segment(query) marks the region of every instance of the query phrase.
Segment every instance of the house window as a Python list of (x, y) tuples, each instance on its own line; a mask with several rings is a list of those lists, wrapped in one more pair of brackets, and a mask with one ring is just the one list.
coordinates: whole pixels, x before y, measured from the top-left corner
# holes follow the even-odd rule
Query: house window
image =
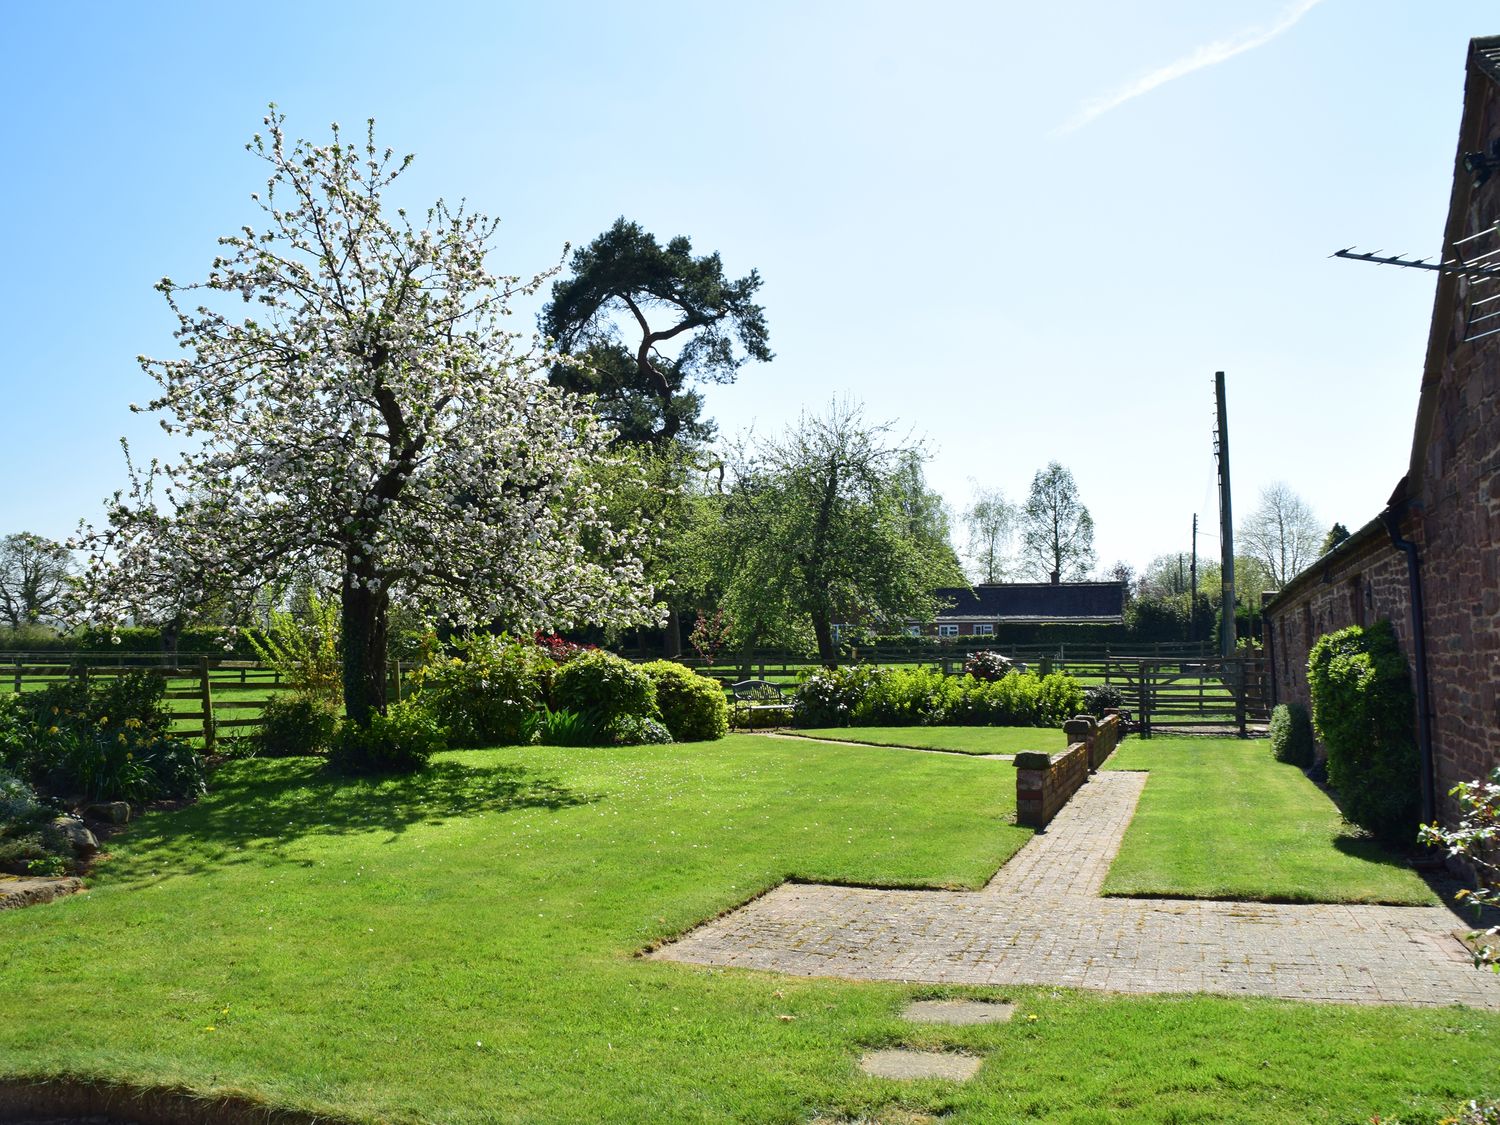
[(1356, 625), (1363, 626), (1367, 624), (1366, 606), (1367, 600), (1362, 575), (1355, 575), (1350, 584), (1350, 595), (1352, 615), (1352, 620)]
[(994, 632), (994, 625), (990, 623), (979, 623), (974, 626), (974, 631), (975, 635), (993, 636)]
[(922, 636), (922, 629), (920, 625), (907, 625), (905, 628), (905, 633), (910, 636)]
[(942, 624), (938, 626), (938, 633), (939, 637), (954, 637), (958, 635), (959, 631), (958, 625), (954, 624)]

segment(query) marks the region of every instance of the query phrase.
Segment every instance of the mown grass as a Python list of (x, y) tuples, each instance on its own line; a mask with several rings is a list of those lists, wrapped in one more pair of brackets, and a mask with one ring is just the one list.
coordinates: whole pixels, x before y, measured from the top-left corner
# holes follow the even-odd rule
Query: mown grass
[(1130, 739), (1109, 759), (1108, 768), (1151, 771), (1142, 798), (1103, 888), (1106, 895), (1149, 895), (1296, 902), (1355, 902), (1424, 905), (1437, 902), (1432, 892), (1401, 858), (1388, 853), (1363, 832), (1345, 821), (1332, 801), (1295, 767), (1275, 761), (1266, 740), (1157, 738), (1147, 741)]
[(949, 751), (954, 753), (975, 755), (1012, 754), (1025, 750), (1061, 750), (1066, 742), (1059, 728), (972, 726), (908, 727), (856, 727), (799, 729), (783, 733), (813, 738), (821, 738), (875, 745)]
[[(1431, 1122), (1470, 1095), (1495, 1092), (1500, 1015), (1189, 997), (1125, 998), (1042, 989), (962, 990), (793, 978), (641, 960), (631, 954), (790, 877), (880, 884), (978, 886), (1028, 835), (1010, 824), (1010, 772), (991, 762), (734, 736), (717, 744), (605, 750), (496, 750), (441, 756), (426, 776), (378, 783), (331, 783), (308, 761), (249, 761), (226, 766), (211, 797), (179, 813), (149, 816), (116, 842), (89, 895), (0, 916), (0, 1076), (78, 1075), (254, 1093), (275, 1103), (377, 1121), (494, 1122), (800, 1122), (950, 1113), (950, 1122), (1364, 1122), (1374, 1114)], [(862, 1050), (899, 1043), (969, 1049), (990, 1059), (970, 1085), (867, 1080), (855, 1068)], [(1016, 999), (1021, 1011), (1010, 1025), (961, 1029), (904, 1024), (898, 1013), (908, 998), (958, 991)]]

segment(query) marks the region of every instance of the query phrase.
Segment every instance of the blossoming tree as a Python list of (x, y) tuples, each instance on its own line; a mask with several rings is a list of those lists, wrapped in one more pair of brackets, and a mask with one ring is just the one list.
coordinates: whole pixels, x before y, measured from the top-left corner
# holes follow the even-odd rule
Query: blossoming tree
[(533, 293), (546, 279), (492, 275), (484, 261), (498, 222), (439, 200), (419, 226), (382, 205), (382, 194), (411, 163), (375, 145), (373, 119), (362, 144), (350, 144), (334, 125), (331, 143), (289, 142), (275, 105), (247, 148), (270, 165), (267, 191), (255, 198), (268, 222), (225, 237), (206, 281), (182, 286), (165, 277), (158, 285), (177, 318), (182, 358), (139, 360), (161, 390), (145, 408), (191, 447), (171, 462), (130, 467), (130, 487), (115, 494), (104, 528), (84, 528), (89, 602), (95, 618), (177, 620), (210, 595), (249, 596), (263, 585), (309, 569), (337, 583), (340, 594), (346, 711), (358, 723), (384, 707), (387, 614), (392, 594), (454, 624), (552, 630), (588, 622), (626, 626), (653, 623), (661, 617), (642, 573), (638, 547), (647, 529), (602, 519), (596, 477), (610, 436), (579, 398), (545, 383), (553, 358), (502, 327), (512, 296)]

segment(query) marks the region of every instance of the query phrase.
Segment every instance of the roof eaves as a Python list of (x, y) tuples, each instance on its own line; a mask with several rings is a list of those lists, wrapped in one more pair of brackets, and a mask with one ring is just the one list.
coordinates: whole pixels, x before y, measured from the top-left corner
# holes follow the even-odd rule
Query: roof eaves
[(1285, 600), (1322, 581), (1324, 575), (1388, 534), (1381, 518), (1377, 516), (1361, 527), (1330, 551), (1321, 556), (1284, 586), (1263, 609), (1268, 614), (1276, 610)]

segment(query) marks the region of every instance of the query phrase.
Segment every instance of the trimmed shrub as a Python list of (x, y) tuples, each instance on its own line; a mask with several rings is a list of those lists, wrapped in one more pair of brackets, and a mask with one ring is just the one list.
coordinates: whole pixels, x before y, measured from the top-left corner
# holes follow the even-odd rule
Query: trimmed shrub
[(729, 724), (728, 706), (724, 691), (717, 681), (699, 674), (673, 661), (659, 660), (640, 665), (654, 683), (661, 719), (673, 739), (680, 742), (716, 740), (726, 736)]
[(1044, 677), (1028, 672), (1013, 674), (994, 681), (984, 681), (964, 676), (961, 701), (950, 710), (948, 721), (957, 724), (1012, 726), (1055, 726), (1077, 714), (1082, 704), (1082, 692), (1076, 680), (1064, 673), (1052, 673)]
[(1328, 778), (1348, 819), (1388, 843), (1408, 846), (1415, 841), (1419, 817), (1420, 793), (1419, 757), (1415, 739), (1415, 709), (1409, 674), (1389, 620), (1368, 627), (1352, 626), (1321, 637), (1313, 647), (1309, 661), (1313, 725), (1327, 752)]
[(415, 672), (419, 703), (445, 732), (448, 743), (456, 748), (529, 743), (528, 719), (544, 706), (555, 666), (546, 651), (533, 642), (483, 635), (466, 640), (455, 656), (436, 656)]
[(618, 718), (607, 729), (608, 740), (615, 745), (627, 746), (632, 745), (656, 745), (669, 744), (674, 741), (668, 728), (659, 720), (647, 717), (629, 715)]
[(339, 719), (334, 708), (326, 701), (302, 695), (274, 696), (268, 700), (262, 712), (261, 725), (253, 741), (258, 755), (270, 757), (326, 754), (332, 743)]
[(1123, 708), (1124, 698), (1122, 690), (1114, 685), (1095, 685), (1085, 690), (1083, 694), (1082, 713), (1101, 718), (1106, 710)]
[(1309, 712), (1302, 704), (1294, 702), (1287, 704), (1279, 704), (1273, 710), (1269, 726), (1269, 736), (1272, 752), (1276, 760), (1305, 769), (1313, 765), (1315, 757), (1314, 733)]
[(552, 686), (552, 704), (555, 708), (572, 710), (590, 716), (603, 728), (607, 728), (617, 720), (628, 717), (646, 718), (656, 715), (658, 710), (657, 695), (651, 676), (640, 667), (604, 651), (581, 652), (555, 671)]
[(409, 774), (424, 769), (433, 754), (447, 749), (443, 733), (431, 715), (412, 701), (408, 700), (389, 706), (385, 714), (373, 713), (367, 726), (363, 726), (347, 721), (340, 724), (329, 754), (329, 765), (336, 773), (356, 775)]
[(1065, 673), (1052, 673), (1040, 678), (1038, 694), (1038, 716), (1036, 726), (1059, 726), (1066, 720), (1079, 714), (1083, 703), (1083, 691), (1076, 679)]

